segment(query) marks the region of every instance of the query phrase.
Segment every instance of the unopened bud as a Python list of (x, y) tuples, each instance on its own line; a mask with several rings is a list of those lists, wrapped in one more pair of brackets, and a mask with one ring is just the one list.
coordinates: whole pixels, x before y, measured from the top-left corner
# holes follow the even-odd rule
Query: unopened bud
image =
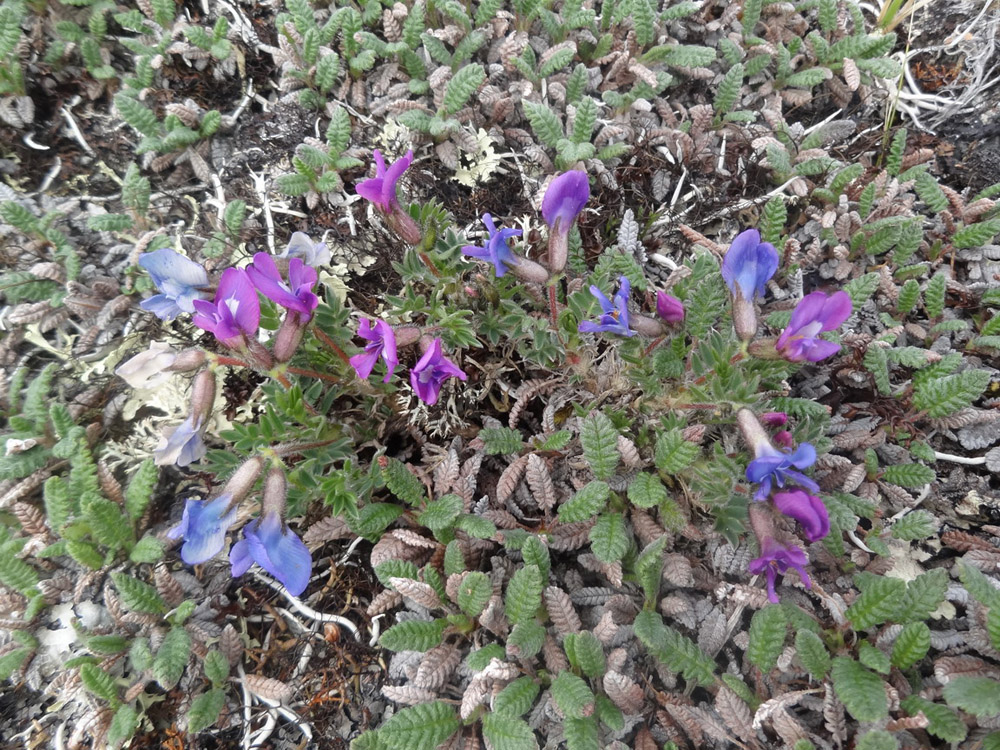
[(771, 444), (762, 425), (752, 411), (746, 408), (740, 408), (736, 415), (737, 423), (740, 430), (749, 449), (756, 454), (759, 446)]
[(794, 441), (791, 433), (786, 430), (781, 430), (773, 435), (772, 439), (774, 443), (783, 447), (790, 449), (794, 447)]
[(752, 341), (756, 335), (758, 325), (755, 307), (753, 302), (744, 298), (741, 294), (737, 293), (734, 297), (733, 304), (733, 321), (735, 330), (740, 340), (745, 341)]
[(223, 489), (223, 494), (227, 493), (232, 495), (234, 504), (242, 501), (250, 492), (258, 478), (264, 466), (264, 458), (256, 456), (244, 462), (229, 479)]
[(641, 335), (651, 338), (655, 338), (665, 334), (666, 330), (660, 322), (652, 318), (641, 315), (634, 314), (629, 316), (629, 324), (631, 328)]
[(765, 425), (773, 427), (780, 427), (785, 425), (788, 420), (787, 414), (783, 412), (765, 412), (760, 415), (760, 421)]
[(268, 473), (265, 479), (261, 510), (262, 515), (268, 513), (275, 513), (283, 517), (286, 505), (287, 489), (287, 483), (284, 468), (280, 466), (275, 466)]
[(195, 376), (191, 396), (191, 413), (196, 423), (200, 421), (203, 425), (211, 414), (214, 404), (216, 392), (216, 378), (213, 370), (203, 369)]
[(282, 363), (290, 360), (298, 348), (308, 321), (303, 321), (301, 316), (291, 310), (283, 320), (276, 335), (273, 350), (274, 360)]
[(518, 263), (508, 268), (516, 277), (532, 283), (543, 284), (547, 282), (550, 276), (549, 271), (543, 266), (536, 262), (522, 258), (518, 258)]
[(172, 372), (186, 372), (198, 369), (206, 364), (207, 358), (205, 351), (199, 348), (191, 348), (179, 352), (171, 365), (167, 369)]
[(420, 245), (423, 239), (423, 231), (419, 224), (400, 206), (397, 206), (396, 210), (386, 216), (387, 222), (397, 235), (406, 242), (411, 245)]
[(548, 265), (552, 274), (558, 274), (565, 268), (568, 258), (568, 232), (554, 231), (550, 232), (548, 247)]
[(397, 348), (407, 346), (411, 346), (419, 341), (422, 333), (420, 327), (408, 325), (406, 326), (400, 326), (393, 329)]

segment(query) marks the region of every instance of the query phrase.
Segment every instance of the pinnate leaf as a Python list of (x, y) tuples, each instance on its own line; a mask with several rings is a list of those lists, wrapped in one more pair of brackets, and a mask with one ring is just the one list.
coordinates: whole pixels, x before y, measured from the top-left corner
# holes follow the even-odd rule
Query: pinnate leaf
[(833, 660), (832, 671), (833, 684), (837, 697), (842, 701), (849, 712), (859, 721), (876, 721), (888, 714), (888, 704), (882, 679), (859, 663), (848, 657), (838, 657)]
[(537, 565), (525, 565), (512, 576), (507, 587), (505, 602), (505, 610), (508, 618), (512, 624), (526, 622), (534, 618), (537, 611), (541, 605), (541, 597), (544, 583), (541, 573)]
[(568, 718), (583, 718), (593, 714), (595, 707), (595, 696), (583, 679), (569, 671), (562, 671), (552, 683), (550, 688), (553, 699), (562, 714)]
[(403, 709), (386, 721), (378, 731), (380, 740), (388, 750), (411, 750), (436, 748), (456, 731), (461, 724), (455, 708), (441, 701), (435, 701)]
[(782, 608), (778, 605), (771, 604), (756, 612), (751, 619), (747, 655), (751, 662), (765, 672), (769, 671), (774, 668), (783, 649), (787, 630), (787, 622)]
[(618, 433), (611, 421), (606, 415), (598, 411), (591, 414), (583, 420), (581, 425), (580, 440), (585, 460), (590, 466), (595, 477), (600, 480), (608, 479), (613, 475), (619, 461), (620, 455), (617, 449)]

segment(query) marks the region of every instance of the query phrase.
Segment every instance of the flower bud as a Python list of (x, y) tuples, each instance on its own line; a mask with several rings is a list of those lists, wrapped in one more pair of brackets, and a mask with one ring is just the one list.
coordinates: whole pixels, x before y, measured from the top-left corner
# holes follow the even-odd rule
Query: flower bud
[(743, 341), (751, 341), (756, 335), (758, 326), (755, 306), (753, 302), (745, 298), (737, 292), (734, 296), (733, 305), (733, 321), (735, 330), (739, 339)]
[(550, 275), (548, 270), (538, 263), (524, 258), (518, 258), (518, 263), (510, 268), (511, 272), (520, 279), (532, 283), (543, 284), (548, 281)]
[(207, 359), (205, 351), (199, 348), (190, 348), (177, 353), (174, 363), (167, 369), (171, 372), (187, 372), (196, 370), (200, 368), (206, 363)]
[(635, 314), (629, 317), (629, 321), (631, 328), (641, 335), (651, 338), (655, 338), (665, 334), (666, 330), (660, 322), (650, 317)]
[(244, 462), (232, 475), (226, 483), (221, 494), (228, 494), (232, 496), (232, 505), (240, 503), (250, 492), (258, 478), (264, 466), (264, 459), (258, 455)]
[(421, 338), (422, 333), (419, 326), (405, 325), (396, 327), (392, 330), (395, 336), (396, 348), (410, 346), (418, 342)]
[(287, 481), (284, 468), (280, 466), (275, 466), (268, 473), (265, 479), (261, 510), (262, 514), (273, 513), (283, 518), (286, 505), (287, 489)]
[(423, 231), (421, 227), (401, 206), (397, 206), (392, 212), (386, 215), (387, 222), (397, 235), (406, 242), (411, 245), (420, 245), (423, 239)]
[(198, 422), (205, 423), (212, 412), (216, 393), (216, 377), (213, 371), (204, 368), (195, 376), (191, 396), (191, 415)]
[(676, 324), (682, 322), (685, 316), (685, 309), (683, 304), (678, 298), (668, 294), (663, 291), (657, 291), (656, 309), (659, 316), (665, 321), (670, 324)]
[(766, 412), (760, 415), (760, 421), (765, 425), (773, 427), (780, 427), (785, 425), (788, 420), (787, 414), (783, 412)]
[(283, 320), (275, 337), (275, 342), (273, 348), (274, 359), (278, 362), (282, 363), (290, 360), (299, 346), (308, 320), (304, 321), (300, 315), (294, 312), (290, 311)]

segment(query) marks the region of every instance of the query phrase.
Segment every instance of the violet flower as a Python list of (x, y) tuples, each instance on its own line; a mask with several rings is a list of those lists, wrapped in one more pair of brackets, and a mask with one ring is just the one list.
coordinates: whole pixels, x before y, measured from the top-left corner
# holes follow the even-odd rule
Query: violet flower
[(746, 477), (749, 481), (760, 485), (754, 496), (756, 500), (766, 500), (775, 485), (779, 488), (784, 488), (787, 482), (793, 482), (811, 492), (819, 491), (819, 486), (811, 478), (792, 468), (800, 469), (810, 467), (816, 460), (816, 450), (810, 443), (803, 443), (791, 454), (781, 452), (766, 442), (760, 442), (755, 447), (756, 458), (749, 463), (746, 470)]
[(769, 537), (762, 542), (761, 549), (761, 556), (751, 561), (748, 567), (751, 574), (765, 573), (767, 578), (768, 598), (773, 603), (779, 603), (779, 599), (775, 591), (776, 579), (779, 575), (783, 576), (791, 569), (796, 571), (805, 587), (811, 589), (811, 582), (805, 569), (808, 559), (804, 551), (795, 545), (784, 545)]
[(839, 326), (852, 314), (852, 303), (849, 295), (843, 291), (837, 291), (828, 297), (825, 293), (817, 291), (805, 296), (798, 304), (792, 314), (789, 324), (780, 335), (775, 345), (776, 350), (786, 359), (793, 362), (811, 361), (816, 362), (835, 354), (842, 348), (838, 344), (818, 338), (819, 333), (833, 330)]
[(430, 346), (410, 372), (410, 383), (420, 399), (429, 405), (434, 405), (438, 400), (441, 387), (444, 381), (450, 377), (457, 377), (464, 381), (468, 379), (466, 373), (442, 355), (442, 343), (440, 338), (435, 338)]
[(630, 293), (630, 284), (628, 278), (623, 275), (620, 279), (620, 286), (612, 301), (608, 299), (595, 284), (590, 287), (590, 291), (598, 300), (602, 309), (602, 313), (599, 322), (584, 321), (579, 324), (578, 328), (579, 332), (606, 332), (628, 337), (634, 336), (636, 332), (629, 328), (629, 319), (627, 305)]
[(194, 305), (197, 312), (191, 320), (195, 325), (214, 334), (221, 343), (231, 348), (239, 348), (243, 346), (245, 337), (252, 338), (257, 333), (260, 317), (260, 304), (254, 286), (245, 270), (233, 268), (229, 268), (221, 276), (218, 289), (213, 302), (202, 300), (195, 300)]
[(181, 548), (181, 556), (184, 562), (190, 565), (201, 564), (212, 558), (224, 548), (227, 529), (236, 521), (237, 505), (232, 502), (232, 494), (224, 493), (209, 501), (190, 499), (186, 501), (181, 522), (167, 532), (167, 536), (172, 539), (184, 538), (184, 542)]
[(313, 312), (320, 302), (312, 290), (317, 281), (318, 275), (316, 269), (305, 263), (299, 258), (291, 258), (288, 268), (288, 284), (284, 281), (273, 259), (269, 254), (261, 252), (255, 254), (253, 262), (245, 271), (256, 289), (269, 299), (284, 308), (299, 315), (303, 322), (310, 320)]
[(657, 292), (656, 310), (658, 315), (665, 321), (670, 324), (675, 324), (683, 322), (685, 315), (685, 309), (683, 304), (680, 299), (661, 290)]
[(380, 357), (385, 361), (387, 368), (387, 373), (383, 380), (384, 384), (389, 382), (398, 363), (396, 337), (393, 328), (386, 322), (379, 320), (373, 326), (369, 319), (361, 319), (357, 335), (369, 342), (362, 353), (352, 356), (349, 361), (360, 379), (367, 379), (371, 373), (375, 364)]
[(161, 248), (149, 253), (143, 253), (138, 260), (138, 265), (148, 272), (152, 280), (161, 293), (142, 301), (139, 306), (163, 320), (172, 320), (182, 312), (194, 312), (194, 301), (201, 298), (201, 288), (208, 285), (208, 277), (204, 267), (169, 248)]
[(782, 513), (796, 520), (802, 525), (805, 535), (809, 542), (815, 542), (827, 536), (830, 530), (830, 524), (828, 512), (825, 505), (821, 499), (800, 489), (794, 489), (789, 491), (775, 493), (773, 500), (775, 507)]
[(484, 246), (467, 245), (460, 248), (463, 255), (480, 259), (493, 263), (497, 279), (506, 275), (509, 266), (516, 266), (519, 261), (510, 248), (508, 240), (513, 237), (518, 237), (523, 234), (522, 230), (505, 228), (498, 230), (490, 213), (484, 213), (482, 219), (488, 231), (488, 239)]
[(369, 200), (383, 213), (389, 214), (399, 207), (396, 192), (396, 185), (402, 174), (411, 164), (414, 158), (413, 149), (408, 150), (407, 154), (387, 168), (380, 150), (375, 149), (373, 153), (376, 167), (376, 176), (359, 183), (356, 187), (357, 194)]
[(206, 454), (207, 450), (202, 439), (202, 418), (191, 415), (184, 422), (174, 427), (165, 428), (163, 438), (160, 444), (154, 451), (154, 461), (157, 466), (172, 465), (184, 467), (200, 459)]
[(299, 596), (307, 587), (311, 573), (311, 556), (309, 550), (297, 535), (289, 529), (278, 512), (264, 512), (261, 517), (250, 522), (243, 529), (243, 539), (234, 544), (230, 553), (233, 578), (242, 576), (255, 562), (283, 584), (292, 595)]
[(302, 232), (294, 232), (287, 247), (278, 257), (287, 259), (300, 258), (308, 265), (315, 268), (329, 263), (332, 254), (324, 242), (314, 243), (308, 235)]
[(771, 279), (778, 267), (779, 257), (775, 248), (769, 243), (761, 242), (759, 232), (755, 229), (748, 229), (738, 235), (733, 241), (724, 258), (721, 269), (722, 275), (734, 297), (738, 294), (748, 301), (765, 294), (767, 281)]
[(589, 199), (590, 195), (588, 178), (584, 171), (574, 170), (560, 175), (551, 181), (543, 198), (541, 209), (543, 217), (550, 229), (548, 262), (552, 273), (560, 273), (568, 260), (568, 235), (572, 225)]

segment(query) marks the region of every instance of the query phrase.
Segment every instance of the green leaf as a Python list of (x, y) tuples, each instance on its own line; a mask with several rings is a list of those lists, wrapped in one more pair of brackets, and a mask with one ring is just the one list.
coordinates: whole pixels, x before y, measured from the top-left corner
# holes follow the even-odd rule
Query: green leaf
[(592, 413), (581, 422), (580, 440), (583, 451), (584, 457), (597, 479), (604, 480), (613, 476), (620, 458), (617, 448), (617, 442), (619, 434), (609, 418), (601, 412), (597, 411)]
[(925, 411), (929, 417), (936, 418), (947, 416), (971, 405), (983, 392), (990, 382), (990, 374), (987, 370), (970, 369), (957, 374), (930, 380), (923, 380), (914, 387), (913, 408), (920, 411)]
[(599, 678), (604, 674), (606, 667), (603, 644), (589, 630), (581, 633), (570, 633), (565, 636), (563, 646), (571, 665), (575, 669), (581, 671), (590, 678)]
[(645, 610), (636, 617), (634, 625), (635, 634), (647, 649), (658, 659), (670, 669), (681, 674), (687, 681), (709, 686), (714, 680), (715, 662), (709, 657), (690, 639), (664, 624), (660, 615), (653, 611)]
[(571, 138), (577, 144), (589, 143), (598, 113), (598, 105), (596, 101), (589, 96), (580, 100), (575, 113)]
[(1000, 218), (994, 218), (979, 223), (963, 226), (956, 230), (951, 243), (958, 249), (978, 247), (990, 243), (995, 236), (1000, 233)]
[(545, 643), (546, 629), (534, 619), (515, 624), (507, 637), (506, 652), (511, 657), (523, 660), (535, 657), (541, 650)]
[(844, 290), (851, 298), (854, 311), (858, 310), (871, 298), (878, 286), (879, 278), (879, 274), (872, 272), (851, 280), (844, 285)]
[(43, 495), (47, 520), (50, 527), (58, 533), (62, 528), (72, 517), (74, 513), (74, 505), (69, 495), (65, 481), (60, 476), (52, 476), (45, 482)]
[(881, 478), (885, 481), (902, 487), (917, 488), (934, 481), (936, 477), (935, 471), (929, 467), (918, 463), (895, 464), (885, 467)]
[(516, 624), (534, 619), (541, 604), (541, 596), (544, 584), (542, 578), (541, 572), (536, 565), (527, 565), (516, 571), (508, 583), (505, 599), (505, 609), (507, 617), (512, 624)]
[(490, 455), (505, 454), (518, 454), (524, 446), (521, 434), (516, 430), (503, 427), (483, 428), (478, 432), (478, 437), (483, 440), (485, 452)]
[(716, 115), (722, 115), (732, 110), (738, 101), (744, 77), (744, 66), (737, 61), (728, 71), (723, 78), (716, 93), (713, 105)]
[(568, 718), (580, 719), (591, 715), (595, 708), (595, 696), (584, 680), (568, 671), (562, 671), (553, 681), (550, 687), (552, 697), (560, 711)]
[(915, 695), (911, 695), (901, 701), (901, 707), (913, 717), (922, 712), (927, 718), (929, 723), (925, 731), (947, 742), (955, 743), (964, 740), (967, 734), (967, 728), (965, 724), (955, 711), (941, 704), (934, 703)]
[(888, 715), (888, 706), (885, 689), (882, 679), (849, 657), (838, 657), (833, 660), (831, 673), (834, 687), (837, 696), (852, 715), (859, 721), (876, 721)]
[(800, 661), (805, 669), (809, 672), (813, 679), (818, 681), (823, 679), (831, 668), (831, 659), (826, 647), (818, 635), (809, 630), (799, 630), (795, 637), (795, 647)]
[(411, 750), (436, 748), (458, 730), (461, 724), (455, 708), (441, 701), (435, 701), (403, 709), (394, 715), (379, 728), (379, 735), (387, 750)]
[(426, 527), (436, 534), (441, 532), (454, 525), (463, 510), (463, 499), (457, 495), (449, 494), (427, 504), (426, 509), (418, 515), (419, 523)]
[(116, 503), (103, 497), (88, 497), (80, 504), (83, 516), (89, 525), (94, 539), (112, 550), (117, 550), (122, 548), (132, 540), (132, 534), (130, 525)]
[(943, 694), (948, 704), (978, 717), (995, 717), (1000, 714), (1000, 682), (989, 677), (967, 676), (951, 677), (949, 681), (944, 687)]
[(206, 692), (197, 696), (192, 702), (187, 715), (188, 720), (187, 729), (188, 733), (199, 733), (214, 724), (225, 704), (225, 692), (217, 687)]
[(216, 687), (223, 686), (228, 677), (230, 670), (230, 665), (226, 656), (217, 650), (212, 650), (207, 653), (204, 658), (203, 667), (206, 678)]
[(535, 135), (547, 146), (555, 148), (558, 142), (563, 136), (563, 125), (557, 114), (544, 104), (524, 101), (522, 103), (525, 115), (528, 119)]
[(113, 678), (96, 664), (82, 664), (79, 670), (81, 681), (87, 690), (105, 701), (114, 705), (118, 703), (118, 692)]
[(965, 587), (975, 600), (989, 609), (1000, 608), (1000, 591), (993, 586), (983, 572), (974, 566), (964, 561), (959, 561), (959, 577)]
[(906, 590), (898, 609), (896, 621), (903, 622), (925, 620), (944, 601), (948, 584), (948, 575), (946, 569), (938, 568), (923, 573), (907, 583)]
[(111, 747), (116, 747), (133, 736), (138, 725), (139, 715), (135, 709), (128, 704), (124, 704), (118, 708), (113, 717), (107, 735), (107, 744)]
[(784, 199), (781, 195), (776, 195), (767, 201), (764, 206), (758, 228), (763, 241), (776, 245), (780, 242), (787, 220), (787, 208)]
[(466, 666), (473, 672), (479, 672), (486, 668), (494, 658), (503, 661), (505, 654), (503, 647), (498, 644), (490, 644), (470, 653), (466, 660)]
[(129, 558), (132, 562), (139, 563), (154, 563), (159, 561), (164, 556), (164, 547), (162, 541), (151, 535), (146, 535), (134, 546), (129, 554)]
[(335, 53), (331, 53), (323, 55), (317, 60), (314, 77), (314, 80), (319, 91), (324, 94), (328, 93), (336, 84), (338, 76), (340, 72), (341, 64), (339, 56)]
[(87, 647), (92, 653), (99, 654), (113, 654), (123, 652), (129, 648), (129, 643), (127, 639), (121, 636), (115, 635), (96, 635), (87, 638)]
[(559, 507), (558, 514), (559, 520), (563, 523), (571, 523), (588, 520), (593, 517), (604, 508), (610, 496), (610, 489), (607, 483), (602, 481), (592, 481), (581, 489), (566, 502)]
[(484, 610), (492, 595), (493, 588), (487, 575), (481, 572), (475, 571), (466, 574), (460, 583), (457, 594), (457, 602), (460, 609), (470, 617), (478, 617)]
[(658, 469), (668, 474), (677, 474), (690, 466), (700, 453), (700, 447), (695, 443), (684, 440), (682, 432), (678, 429), (661, 432), (657, 436), (654, 457), (654, 462)]
[(860, 662), (867, 667), (881, 674), (889, 674), (891, 665), (889, 656), (877, 648), (866, 641), (862, 641), (859, 645), (858, 657)]
[(643, 588), (645, 601), (647, 605), (656, 601), (658, 596), (663, 565), (663, 554), (667, 541), (667, 536), (663, 536), (647, 545), (637, 558), (635, 564), (635, 572), (640, 584)]
[(598, 517), (596, 523), (590, 530), (589, 537), (594, 555), (600, 560), (607, 563), (612, 563), (620, 561), (628, 550), (630, 545), (630, 537), (626, 531), (623, 517), (617, 513), (607, 513)]
[(481, 64), (475, 63), (459, 68), (447, 84), (443, 101), (443, 109), (447, 115), (453, 115), (463, 108), (472, 96), (485, 80), (486, 76), (485, 70)]
[(523, 716), (533, 705), (541, 688), (534, 678), (527, 676), (523, 676), (508, 684), (496, 697), (493, 702), (493, 711), (498, 714), (503, 714), (514, 717)]
[(751, 620), (747, 653), (750, 662), (766, 673), (774, 668), (784, 647), (787, 628), (787, 622), (782, 608), (777, 605), (771, 604), (755, 612)]
[(667, 492), (666, 488), (657, 476), (649, 473), (640, 473), (635, 476), (629, 485), (627, 491), (628, 498), (633, 505), (642, 508), (650, 508), (658, 505), (667, 499)]
[(856, 750), (897, 750), (898, 744), (894, 736), (884, 730), (873, 730), (868, 732), (857, 741)]
[(34, 568), (24, 561), (16, 556), (16, 550), (12, 544), (2, 544), (0, 548), (0, 582), (26, 595), (31, 595), (38, 581), (38, 575)]
[(848, 609), (846, 614), (856, 630), (865, 630), (884, 623), (894, 617), (904, 598), (906, 586), (902, 580), (880, 576), (871, 576), (868, 584), (864, 589), (862, 593)]
[(170, 691), (180, 679), (187, 664), (191, 648), (191, 639), (183, 627), (173, 627), (165, 636), (153, 660), (152, 671), (153, 677), (163, 689)]
[(167, 607), (154, 587), (141, 581), (134, 577), (121, 572), (112, 572), (111, 576), (124, 604), (128, 609), (138, 612), (154, 614), (160, 614), (166, 611)]
[(923, 622), (912, 622), (904, 626), (893, 645), (890, 660), (893, 666), (903, 669), (910, 667), (925, 657), (929, 650), (931, 634), (927, 625)]
[(542, 575), (543, 581), (547, 580), (550, 572), (551, 564), (549, 549), (541, 540), (538, 536), (531, 535), (526, 538), (521, 548), (522, 556), (525, 564), (530, 564), (537, 565)]
[(358, 512), (358, 519), (350, 524), (351, 530), (370, 541), (375, 542), (380, 538), (383, 531), (405, 512), (403, 508), (396, 505), (384, 503), (372, 503), (362, 507)]
[(120, 92), (113, 97), (115, 105), (124, 120), (142, 135), (150, 137), (158, 136), (161, 126), (154, 113), (138, 101), (127, 94)]
[(422, 505), (426, 499), (425, 488), (421, 481), (398, 459), (381, 457), (379, 461), (381, 466), (383, 480), (390, 491), (397, 497), (412, 506)]
[(893, 538), (905, 541), (910, 541), (927, 538), (935, 535), (939, 527), (936, 517), (930, 512), (918, 509), (911, 512), (901, 518), (891, 526), (890, 532)]
[(496, 750), (530, 750), (530, 748), (538, 748), (538, 743), (530, 726), (523, 720), (507, 714), (492, 712), (484, 715), (481, 720), (483, 737), (490, 747)]
[(567, 717), (563, 727), (567, 750), (600, 750), (597, 720), (594, 716), (583, 718), (573, 718)]
[(934, 319), (940, 317), (943, 313), (946, 297), (946, 284), (947, 280), (944, 273), (937, 273), (927, 283), (924, 291), (925, 309), (929, 318)]
[(414, 562), (395, 559), (389, 559), (378, 564), (374, 570), (376, 576), (383, 585), (393, 589), (391, 578), (407, 578), (413, 580), (419, 580), (418, 568)]
[(133, 669), (139, 672), (145, 671), (151, 668), (153, 661), (153, 656), (148, 639), (144, 638), (138, 638), (133, 641), (129, 651), (129, 661)]
[(441, 644), (444, 629), (447, 624), (442, 618), (428, 622), (412, 620), (399, 623), (386, 630), (379, 639), (379, 644), (384, 648), (394, 651), (414, 651), (425, 652)]
[(456, 522), (455, 526), (470, 536), (481, 539), (489, 539), (495, 536), (497, 532), (497, 528), (489, 519), (479, 516), (466, 514), (459, 517)]

